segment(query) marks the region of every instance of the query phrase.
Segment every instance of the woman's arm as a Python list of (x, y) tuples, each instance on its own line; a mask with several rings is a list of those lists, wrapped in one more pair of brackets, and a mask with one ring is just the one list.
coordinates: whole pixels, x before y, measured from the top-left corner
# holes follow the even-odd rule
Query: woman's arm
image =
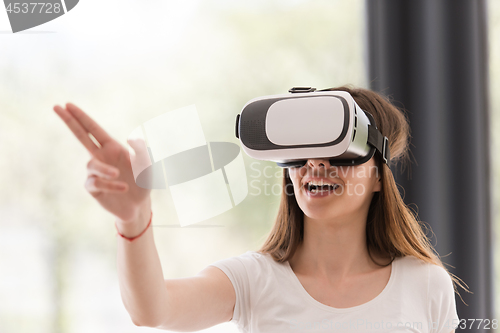
[[(123, 302), (135, 325), (155, 327), (178, 331), (197, 330), (210, 327), (231, 319), (235, 302), (235, 294), (232, 284), (226, 275), (216, 267), (208, 267), (194, 277), (189, 278), (164, 280), (161, 265), (154, 241), (152, 228), (148, 228), (144, 234), (133, 241), (118, 237), (117, 260), (119, 284)], [(87, 166), (88, 176), (84, 187), (104, 208), (115, 216), (117, 229), (123, 235), (130, 238), (139, 235), (147, 227), (151, 214), (150, 190), (141, 188), (136, 185), (131, 166), (130, 156), (127, 149), (111, 137), (93, 120), (75, 105), (68, 103), (65, 108), (55, 105), (54, 110), (66, 124), (92, 156)], [(138, 155), (145, 152), (136, 151), (137, 145), (129, 141)], [(89, 133), (94, 137), (95, 141), (90, 138)]]
[[(139, 326), (155, 327), (175, 331), (196, 331), (214, 326), (220, 323), (229, 321), (232, 317), (236, 298), (234, 289), (228, 277), (218, 268), (209, 266), (194, 277), (164, 280), (159, 258), (154, 241), (152, 228), (148, 228), (142, 236), (132, 242), (118, 236), (118, 270), (122, 300), (134, 323)], [(138, 221), (118, 221), (118, 230), (127, 237), (133, 237), (141, 233), (149, 220), (149, 215), (145, 212)]]

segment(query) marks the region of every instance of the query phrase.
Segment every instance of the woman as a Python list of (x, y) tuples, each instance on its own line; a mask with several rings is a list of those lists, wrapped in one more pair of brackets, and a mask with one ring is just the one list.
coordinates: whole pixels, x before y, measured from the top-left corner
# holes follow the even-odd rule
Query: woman
[[(462, 286), (457, 278), (447, 272), (422, 230), (414, 215), (403, 202), (390, 170), (377, 155), (362, 165), (337, 167), (330, 164), (328, 159), (309, 159), (304, 167), (284, 169), (282, 197), (275, 225), (261, 249), (213, 263), (191, 278), (164, 280), (150, 225), (152, 215), (149, 191), (135, 186), (127, 149), (114, 140), (79, 108), (69, 102), (64, 109), (55, 105), (55, 110), (91, 154), (86, 188), (103, 207), (116, 216), (116, 225), (118, 233), (118, 264), (120, 288), (124, 304), (135, 324), (175, 331), (195, 331), (228, 321), (236, 323), (242, 332), (308, 332), (342, 331), (353, 332), (397, 332), (401, 331), (446, 333), (453, 332), (458, 323), (454, 294), (454, 282)], [(404, 114), (383, 97), (369, 90), (340, 87), (330, 89), (348, 91), (362, 109), (372, 114), (381, 133), (389, 139), (392, 162), (407, 158), (409, 127)], [(89, 138), (89, 132), (95, 138), (96, 144)], [(330, 184), (330, 189), (319, 187)]]

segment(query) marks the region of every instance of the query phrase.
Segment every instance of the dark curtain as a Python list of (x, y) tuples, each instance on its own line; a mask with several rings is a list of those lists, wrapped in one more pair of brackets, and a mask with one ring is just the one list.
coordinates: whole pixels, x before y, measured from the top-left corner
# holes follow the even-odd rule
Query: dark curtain
[[(459, 290), (468, 307), (456, 295), (459, 319), (494, 319), (493, 294), (492, 226), (491, 222), (490, 183), (487, 36), (487, 23), (486, 0), (366, 0), (369, 81), (372, 89), (392, 97), (398, 106), (407, 110), (411, 127), (411, 150), (413, 162), (410, 169), (402, 170), (399, 166), (391, 168), (398, 182), (404, 189), (404, 201), (417, 207), (420, 220), (429, 223), (436, 236), (431, 237), (432, 242), (444, 262), (455, 267), (445, 266), (468, 284), (472, 294)], [(473, 332), (487, 332), (483, 323), (478, 330), (476, 321)]]

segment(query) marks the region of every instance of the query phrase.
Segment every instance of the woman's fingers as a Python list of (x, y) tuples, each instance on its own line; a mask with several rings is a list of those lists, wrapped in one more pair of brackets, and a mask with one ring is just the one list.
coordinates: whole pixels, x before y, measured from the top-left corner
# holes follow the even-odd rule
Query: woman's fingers
[[(113, 141), (113, 139), (92, 119), (88, 115), (75, 105), (71, 103), (66, 103), (66, 109), (56, 105), (53, 109), (63, 120), (78, 139), (94, 157), (99, 150), (99, 149), (107, 143)], [(90, 136), (91, 135), (96, 142), (94, 142)]]
[(114, 179), (119, 176), (120, 172), (121, 171), (117, 168), (113, 166), (107, 164), (95, 158), (93, 158), (88, 162), (87, 166), (88, 176), (90, 176), (94, 175), (102, 178), (109, 179)]
[(76, 119), (69, 111), (57, 105), (53, 109), (58, 115), (66, 124), (78, 139), (92, 155), (96, 155), (95, 154), (99, 148), (91, 139), (88, 134), (88, 133)]
[(113, 140), (106, 132), (105, 130), (100, 127), (97, 123), (78, 107), (71, 103), (67, 103), (66, 108), (76, 119), (83, 127), (87, 132), (91, 133), (94, 137), (100, 144), (102, 146), (106, 144), (109, 141)]
[(113, 180), (107, 180), (93, 175), (88, 177), (84, 185), (87, 191), (94, 197), (102, 193), (122, 193), (128, 191), (128, 185), (126, 182)]

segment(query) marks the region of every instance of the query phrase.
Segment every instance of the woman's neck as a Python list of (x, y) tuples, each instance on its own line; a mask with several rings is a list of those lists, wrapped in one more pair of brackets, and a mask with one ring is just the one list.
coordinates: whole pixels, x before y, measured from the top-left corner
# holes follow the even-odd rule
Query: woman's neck
[(366, 217), (344, 219), (340, 218), (328, 221), (324, 220), (317, 220), (304, 216), (304, 238), (289, 262), (295, 273), (324, 280), (333, 285), (357, 275), (368, 273), (380, 268), (370, 257), (370, 254), (377, 263), (387, 263), (391, 260), (385, 260), (378, 253), (368, 252), (366, 241)]

